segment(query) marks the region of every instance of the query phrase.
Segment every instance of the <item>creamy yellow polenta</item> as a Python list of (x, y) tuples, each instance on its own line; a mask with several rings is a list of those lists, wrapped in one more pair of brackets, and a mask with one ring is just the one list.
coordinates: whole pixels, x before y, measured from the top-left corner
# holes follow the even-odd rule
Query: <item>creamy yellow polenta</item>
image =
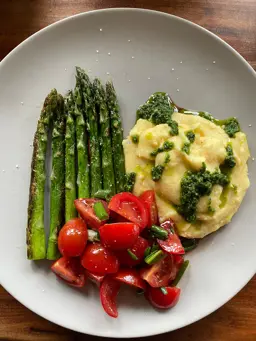
[[(172, 117), (178, 124), (179, 132), (178, 136), (170, 136), (170, 127), (166, 124), (155, 125), (145, 119), (139, 119), (127, 138), (123, 143), (125, 158), (126, 173), (136, 172), (136, 179), (133, 191), (135, 195), (139, 195), (146, 190), (151, 189), (155, 190), (160, 222), (171, 218), (176, 224), (179, 235), (189, 238), (201, 238), (215, 231), (229, 222), (238, 209), (249, 185), (247, 166), (247, 161), (250, 156), (246, 136), (243, 132), (236, 133), (235, 138), (230, 138), (221, 127), (202, 117), (174, 112)], [(224, 162), (226, 155), (226, 148), (228, 144), (232, 145), (233, 152), (236, 163), (230, 174), (230, 183), (226, 186), (214, 185), (210, 195), (201, 197), (197, 205), (195, 223), (191, 223), (185, 220), (183, 216), (177, 212), (176, 207), (180, 204), (181, 186), (181, 180), (187, 171), (199, 171), (204, 163), (210, 172), (214, 172)], [(166, 154), (169, 154), (170, 160), (165, 166), (161, 178), (156, 183), (152, 179), (151, 171), (153, 166), (163, 165), (166, 159)], [(174, 148), (167, 152), (159, 152), (156, 157), (151, 156), (152, 152), (163, 145), (166, 140), (174, 143)], [(190, 144), (190, 150), (188, 154), (182, 150), (184, 145), (190, 142), (186, 135), (189, 130), (195, 134), (194, 142)], [(132, 136), (138, 137), (138, 143), (132, 143)], [(210, 203), (212, 212), (209, 212), (209, 201)]]

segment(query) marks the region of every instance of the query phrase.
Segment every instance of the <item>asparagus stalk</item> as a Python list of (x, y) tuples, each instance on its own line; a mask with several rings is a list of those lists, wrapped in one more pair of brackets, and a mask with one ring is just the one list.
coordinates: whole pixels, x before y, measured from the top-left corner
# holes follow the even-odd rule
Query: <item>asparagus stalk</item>
[(110, 115), (111, 128), (112, 148), (114, 168), (114, 171), (116, 183), (116, 192), (118, 193), (124, 191), (125, 179), (125, 170), (124, 155), (122, 143), (123, 139), (123, 132), (121, 119), (119, 111), (119, 107), (116, 96), (115, 90), (113, 85), (111, 82), (107, 82), (106, 86), (107, 104)]
[(66, 123), (65, 144), (66, 142), (65, 151), (65, 220), (66, 222), (71, 219), (77, 216), (77, 213), (74, 205), (74, 201), (77, 197), (76, 192), (76, 168), (75, 145), (75, 122), (73, 117), (74, 113), (74, 101), (73, 94), (71, 91), (65, 100)]
[(103, 184), (103, 189), (111, 191), (110, 192), (111, 197), (116, 193), (115, 188), (115, 181), (113, 164), (112, 155), (111, 138), (110, 133), (110, 121), (108, 109), (106, 103), (106, 94), (104, 89), (99, 79), (95, 79), (93, 84), (96, 107), (99, 113), (100, 127), (101, 152), (102, 162)]
[(81, 81), (78, 73), (76, 79), (76, 86), (74, 91), (75, 109), (74, 113), (76, 120), (76, 136), (77, 158), (77, 176), (78, 198), (90, 198), (90, 178), (89, 163), (88, 148), (87, 150), (88, 144), (88, 137), (85, 118), (84, 119), (83, 107), (82, 94)]
[(27, 257), (32, 260), (45, 259), (46, 253), (44, 223), (44, 191), (46, 175), (45, 168), (45, 164), (47, 144), (49, 127), (53, 116), (55, 114), (57, 105), (57, 92), (54, 88), (46, 98), (44, 104), (37, 126), (37, 129), (34, 138), (34, 145), (31, 169), (31, 176), (30, 193), (28, 211), (27, 240)]
[(101, 166), (100, 149), (100, 145), (98, 125), (98, 116), (96, 110), (93, 96), (92, 85), (87, 74), (81, 68), (77, 67), (77, 75), (81, 81), (82, 93), (85, 106), (86, 114), (88, 118), (89, 142), (90, 157), (91, 187), (91, 195), (93, 198), (95, 193), (102, 189), (102, 173)]
[(65, 175), (64, 168), (65, 170), (65, 127), (64, 104), (63, 97), (60, 95), (58, 95), (58, 104), (56, 118), (54, 119), (52, 137), (52, 166), (51, 181), (50, 204), (50, 232), (48, 242), (47, 255), (47, 259), (54, 260), (59, 257), (59, 253), (58, 249), (57, 242), (58, 233), (60, 229), (64, 222), (64, 211)]

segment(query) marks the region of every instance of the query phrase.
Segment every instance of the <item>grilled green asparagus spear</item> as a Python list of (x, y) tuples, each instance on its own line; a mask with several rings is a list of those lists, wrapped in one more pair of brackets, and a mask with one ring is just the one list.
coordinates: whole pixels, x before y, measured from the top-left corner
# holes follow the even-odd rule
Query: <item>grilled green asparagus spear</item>
[(65, 188), (65, 171), (64, 173), (65, 165), (65, 126), (64, 105), (64, 101), (62, 96), (58, 94), (58, 104), (56, 116), (54, 120), (53, 126), (52, 139), (52, 165), (51, 180), (50, 203), (50, 232), (48, 242), (47, 255), (47, 259), (54, 260), (59, 257), (59, 253), (58, 249), (57, 242), (58, 233), (60, 229), (64, 222), (64, 208), (65, 204), (64, 200)]
[(116, 96), (115, 90), (113, 85), (111, 82), (107, 82), (106, 87), (107, 102), (108, 108), (110, 115), (111, 127), (112, 149), (113, 157), (114, 169), (116, 184), (116, 192), (118, 193), (124, 191), (125, 177), (125, 168), (124, 155), (122, 143), (123, 139), (123, 132), (121, 119), (119, 111), (119, 107)]
[(76, 169), (75, 146), (75, 122), (73, 117), (74, 115), (74, 101), (73, 94), (71, 91), (65, 100), (66, 127), (65, 140), (66, 145), (65, 146), (65, 220), (66, 222), (71, 219), (77, 216), (77, 213), (74, 205), (74, 201), (77, 197), (76, 192)]
[(87, 74), (81, 68), (77, 67), (77, 74), (81, 82), (84, 103), (85, 105), (86, 115), (88, 118), (89, 142), (90, 158), (90, 164), (91, 186), (91, 197), (94, 197), (95, 193), (102, 189), (102, 172), (101, 167), (100, 148), (100, 144), (98, 126), (98, 116), (96, 110), (93, 96), (92, 85)]
[(31, 169), (31, 177), (30, 192), (28, 212), (27, 239), (27, 258), (33, 260), (44, 259), (46, 255), (45, 235), (44, 224), (44, 191), (46, 175), (45, 168), (45, 164), (47, 144), (49, 128), (52, 118), (55, 114), (57, 106), (57, 92), (54, 88), (46, 98), (44, 104), (37, 126), (33, 144), (34, 148), (33, 153)]
[(113, 164), (112, 153), (111, 141), (110, 128), (110, 122), (108, 109), (106, 103), (106, 94), (104, 89), (99, 79), (95, 79), (93, 83), (94, 95), (97, 110), (99, 114), (100, 126), (100, 139), (102, 164), (103, 182), (103, 189), (111, 191), (110, 192), (111, 197), (116, 193), (115, 188), (115, 180)]
[(88, 144), (88, 136), (85, 118), (84, 115), (84, 107), (82, 97), (82, 92), (81, 81), (78, 73), (76, 79), (76, 86), (74, 91), (75, 111), (74, 111), (76, 123), (76, 136), (77, 158), (77, 176), (78, 198), (90, 198), (90, 174), (89, 167)]

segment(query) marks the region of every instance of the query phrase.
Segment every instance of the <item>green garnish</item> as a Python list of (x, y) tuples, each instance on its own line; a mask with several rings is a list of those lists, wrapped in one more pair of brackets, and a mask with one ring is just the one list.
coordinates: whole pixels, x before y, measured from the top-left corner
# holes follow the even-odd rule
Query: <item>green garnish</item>
[(109, 216), (102, 203), (103, 202), (96, 202), (93, 207), (94, 211), (96, 215), (101, 221), (106, 220), (110, 217)]
[(151, 247), (147, 247), (144, 253), (144, 258), (145, 258), (149, 255), (151, 251)]
[(151, 253), (144, 259), (145, 263), (147, 263), (149, 265), (155, 264), (156, 263), (162, 259), (162, 258), (166, 256), (165, 255), (163, 251), (162, 250), (159, 250), (155, 251)]
[(132, 173), (127, 173), (125, 179), (125, 183), (124, 190), (127, 192), (132, 192), (133, 190), (136, 179), (136, 173), (134, 172), (130, 172)]
[(161, 292), (165, 295), (169, 294), (168, 293), (165, 287), (160, 287)]
[(166, 240), (168, 237), (168, 233), (165, 229), (160, 227), (156, 225), (152, 225), (150, 231), (151, 231), (153, 236), (156, 238), (163, 240)]
[(212, 215), (215, 213), (215, 209), (211, 206), (211, 198), (209, 198), (207, 207), (208, 209), (209, 214)]
[(180, 237), (181, 242), (183, 247), (184, 247), (185, 252), (191, 251), (192, 250), (196, 248), (199, 242), (197, 239), (189, 239), (182, 237)]
[(212, 173), (206, 170), (206, 166), (203, 162), (202, 168), (198, 171), (193, 172), (188, 170), (184, 175), (181, 181), (181, 189), (180, 204), (177, 208), (178, 212), (183, 215), (186, 220), (191, 223), (196, 222), (196, 208), (199, 201), (202, 196), (206, 195), (210, 195), (213, 186), (217, 184), (223, 186), (223, 187), (229, 184), (229, 180), (228, 176), (220, 172), (216, 171)]
[(100, 189), (102, 190), (98, 190), (94, 195), (95, 198), (103, 199), (107, 201), (109, 201), (109, 200), (111, 197), (111, 192), (110, 190), (106, 190)]
[(231, 143), (228, 143), (227, 148), (226, 146), (226, 150), (227, 154), (224, 162), (224, 166), (230, 168), (231, 168), (235, 167), (236, 163)]
[(149, 121), (156, 125), (163, 124), (167, 124), (170, 126), (172, 135), (178, 135), (178, 126), (177, 122), (172, 120), (172, 115), (174, 111), (178, 111), (168, 94), (164, 92), (157, 92), (152, 95), (149, 98), (146, 102), (138, 108), (137, 113), (137, 120), (141, 118)]
[(129, 249), (127, 249), (127, 251), (130, 257), (134, 260), (138, 260), (138, 257)]
[(186, 136), (190, 142), (191, 143), (193, 143), (195, 139), (195, 135), (193, 131), (188, 131), (186, 134)]
[(134, 135), (132, 136), (131, 137), (132, 141), (134, 144), (138, 144), (139, 142), (139, 135)]
[(190, 142), (188, 143), (189, 142), (185, 142), (181, 150), (187, 154), (189, 155), (190, 153), (190, 144), (191, 146)]
[(177, 286), (177, 285), (181, 279), (185, 272), (189, 264), (189, 260), (186, 260), (181, 266), (176, 277), (173, 281), (171, 285), (172, 287)]
[(150, 153), (150, 156), (154, 157), (159, 153), (166, 151), (171, 151), (174, 147), (174, 143), (169, 141), (165, 141), (162, 147), (157, 148), (157, 149)]
[(235, 193), (236, 195), (237, 193), (237, 189), (238, 189), (237, 185), (233, 184), (231, 184), (230, 187)]
[(164, 170), (164, 166), (160, 165), (156, 165), (158, 166), (153, 167), (151, 171), (152, 179), (152, 180), (156, 182), (160, 180), (163, 172)]

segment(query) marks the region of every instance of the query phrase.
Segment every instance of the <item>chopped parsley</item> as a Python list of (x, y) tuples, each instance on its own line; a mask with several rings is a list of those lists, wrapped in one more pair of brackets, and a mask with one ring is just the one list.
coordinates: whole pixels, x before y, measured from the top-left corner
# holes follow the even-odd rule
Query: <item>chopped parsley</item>
[(124, 190), (127, 192), (133, 192), (134, 185), (136, 180), (136, 173), (134, 172), (130, 172), (132, 173), (127, 173), (125, 177), (125, 183)]
[(138, 144), (139, 142), (139, 135), (134, 135), (130, 137), (132, 138), (131, 139), (134, 144)]
[(168, 94), (164, 92), (157, 92), (152, 95), (149, 98), (145, 103), (138, 108), (137, 113), (137, 120), (141, 118), (141, 119), (145, 119), (151, 122), (156, 125), (163, 124), (168, 124), (171, 129), (170, 133), (173, 135), (178, 135), (178, 126), (177, 122), (172, 120), (172, 115), (174, 111), (178, 111)]
[(165, 141), (163, 144), (163, 146), (158, 148), (152, 152), (151, 151), (150, 156), (154, 157), (159, 153), (166, 151), (169, 151), (173, 149), (174, 147), (174, 143), (169, 141)]
[(190, 142), (185, 142), (181, 150), (187, 154), (189, 155), (190, 153), (190, 147), (192, 143), (193, 143), (195, 139), (195, 135), (193, 131), (188, 131), (186, 134), (186, 136), (189, 141)]
[(191, 143), (187, 142), (185, 142), (181, 150), (187, 154), (189, 155), (190, 153), (190, 147)]
[(232, 147), (231, 143), (228, 143), (227, 147), (226, 148), (227, 155), (226, 156), (224, 163), (225, 166), (229, 168), (234, 168), (236, 165), (235, 157), (234, 156)]
[(198, 171), (193, 172), (188, 170), (184, 175), (181, 181), (181, 189), (180, 204), (177, 208), (178, 212), (184, 216), (187, 221), (192, 223), (196, 221), (196, 208), (199, 201), (202, 196), (206, 195), (210, 195), (213, 186), (217, 184), (223, 186), (223, 187), (229, 184), (229, 180), (228, 176), (218, 171), (211, 172), (206, 170), (206, 166), (203, 162), (202, 168)]
[(195, 140), (195, 135), (193, 131), (188, 131), (187, 133), (186, 131), (186, 136), (190, 142), (191, 143), (193, 143)]

